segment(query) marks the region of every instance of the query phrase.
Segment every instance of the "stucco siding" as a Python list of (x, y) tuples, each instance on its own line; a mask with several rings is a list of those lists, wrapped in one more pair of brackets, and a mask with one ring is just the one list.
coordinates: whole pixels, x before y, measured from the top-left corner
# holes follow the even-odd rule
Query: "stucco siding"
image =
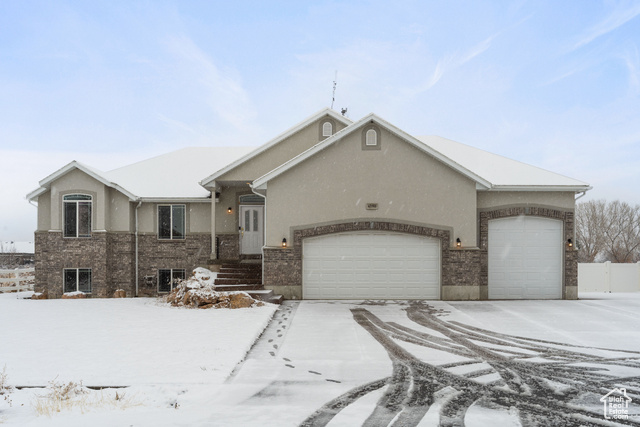
[[(215, 221), (216, 233), (237, 233), (238, 227), (237, 214), (237, 196), (238, 188), (223, 186), (221, 189), (220, 200), (216, 205), (216, 214)], [(228, 208), (232, 207), (232, 214), (228, 213)], [(247, 191), (248, 187), (247, 190), (242, 190), (243, 193)]]
[[(237, 181), (247, 180), (252, 181), (267, 173), (321, 141), (320, 126), (327, 120), (329, 116), (325, 116), (311, 124), (280, 142), (254, 158), (229, 171), (215, 180), (220, 181)], [(343, 124), (333, 119), (329, 120), (335, 124), (334, 133), (344, 128)]]
[(107, 231), (122, 232), (127, 232), (132, 231), (131, 224), (131, 211), (132, 207), (128, 197), (116, 190), (111, 188), (107, 188), (107, 206), (108, 214), (106, 220), (107, 225), (106, 227)]
[(38, 197), (37, 204), (37, 231), (47, 231), (51, 229), (51, 193), (52, 192), (48, 191)]
[(194, 233), (202, 233), (204, 232), (211, 233), (211, 223), (210, 219), (211, 211), (211, 203), (191, 203), (187, 205), (189, 221), (189, 232)]
[(51, 230), (62, 230), (62, 199), (63, 195), (78, 193), (91, 195), (93, 198), (92, 217), (92, 230), (106, 230), (106, 213), (108, 209), (106, 197), (106, 186), (83, 172), (79, 170), (74, 170), (61, 177), (51, 185), (51, 203), (50, 207), (51, 217)]
[(530, 191), (524, 192), (498, 192), (487, 191), (478, 193), (477, 199), (478, 209), (487, 209), (510, 206), (523, 206), (527, 205), (543, 207), (553, 207), (573, 210), (575, 207), (574, 192), (536, 192)]
[[(292, 228), (312, 224), (355, 219), (383, 219), (395, 221), (429, 225), (434, 227), (451, 229), (451, 239), (460, 238), (466, 246), (476, 246), (476, 191), (474, 182), (390, 133), (382, 130), (380, 150), (363, 150), (361, 132), (355, 132), (269, 182), (267, 193), (267, 246), (278, 246), (284, 236), (290, 240)], [(378, 210), (366, 209), (368, 203), (378, 203)]]

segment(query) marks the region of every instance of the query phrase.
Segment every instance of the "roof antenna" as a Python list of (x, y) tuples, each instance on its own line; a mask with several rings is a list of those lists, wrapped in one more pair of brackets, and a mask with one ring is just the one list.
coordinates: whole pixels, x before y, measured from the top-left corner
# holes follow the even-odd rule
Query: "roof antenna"
[(333, 109), (333, 107), (335, 99), (335, 95), (337, 83), (337, 70), (335, 70), (335, 75), (333, 83), (333, 91), (332, 98), (331, 109)]

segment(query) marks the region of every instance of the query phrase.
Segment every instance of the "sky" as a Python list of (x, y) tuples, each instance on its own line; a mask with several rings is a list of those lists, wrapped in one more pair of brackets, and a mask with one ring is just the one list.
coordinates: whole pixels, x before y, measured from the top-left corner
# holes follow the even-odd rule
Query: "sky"
[(74, 159), (105, 171), (187, 146), (258, 146), (332, 103), (333, 83), (337, 79), (334, 109), (348, 108), (347, 116), (356, 120), (372, 112), (413, 135), (438, 135), (588, 182), (593, 188), (581, 201), (593, 199), (621, 200), (640, 205), (640, 1), (337, 1), (64, 1), (0, 0), (0, 241), (33, 241), (37, 212), (24, 196), (38, 187), (38, 182)]

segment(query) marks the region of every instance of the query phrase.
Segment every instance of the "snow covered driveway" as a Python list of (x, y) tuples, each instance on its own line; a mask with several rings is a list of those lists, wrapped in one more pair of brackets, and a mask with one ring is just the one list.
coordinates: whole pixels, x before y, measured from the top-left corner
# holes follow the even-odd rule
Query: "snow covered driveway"
[[(281, 310), (245, 363), (229, 381), (216, 400), (216, 419), (231, 425), (345, 425), (458, 425), (475, 426), (516, 425), (618, 425), (640, 425), (640, 298), (633, 294), (622, 296), (588, 295), (595, 298), (578, 301), (390, 302), (291, 302)], [(632, 400), (627, 420), (605, 419), (601, 398), (616, 387), (623, 388)]]

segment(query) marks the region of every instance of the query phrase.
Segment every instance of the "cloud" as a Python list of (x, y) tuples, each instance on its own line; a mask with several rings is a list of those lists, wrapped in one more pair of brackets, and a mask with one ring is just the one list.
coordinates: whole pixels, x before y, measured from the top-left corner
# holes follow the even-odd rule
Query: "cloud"
[(633, 94), (640, 94), (640, 57), (637, 46), (635, 46), (633, 51), (626, 54), (624, 58), (623, 58), (627, 67), (629, 75), (629, 83), (630, 89)]
[(186, 36), (169, 38), (167, 45), (170, 51), (182, 61), (182, 68), (193, 80), (199, 84), (206, 96), (208, 103), (219, 117), (237, 129), (245, 129), (255, 117), (255, 110), (252, 105), (249, 94), (244, 88), (239, 77), (231, 70), (221, 71), (210, 56), (195, 44), (193, 40)]
[(573, 46), (571, 50), (576, 50), (590, 43), (596, 39), (617, 29), (640, 14), (640, 3), (636, 3), (628, 7), (626, 5), (616, 7), (610, 15), (602, 21), (590, 28), (581, 36), (579, 41)]
[(428, 90), (440, 81), (444, 74), (463, 65), (488, 50), (493, 40), (499, 33), (497, 33), (480, 42), (467, 51), (460, 54), (456, 53), (447, 55), (438, 61), (430, 78), (423, 87), (419, 89), (419, 92)]

